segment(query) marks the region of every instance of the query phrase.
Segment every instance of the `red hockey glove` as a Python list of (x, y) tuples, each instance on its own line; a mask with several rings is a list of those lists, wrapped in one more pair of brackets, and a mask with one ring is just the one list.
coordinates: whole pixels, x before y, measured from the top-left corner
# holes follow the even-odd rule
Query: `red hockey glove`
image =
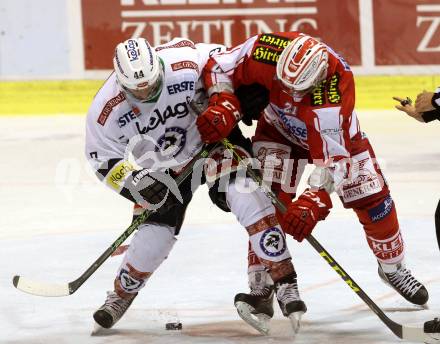
[(332, 207), (332, 203), (329, 195), (325, 190), (314, 191), (306, 190), (298, 199), (289, 205), (286, 213), (281, 221), (281, 225), (285, 233), (292, 235), (296, 240), (300, 242), (310, 234), (319, 220), (325, 219), (329, 213), (329, 211)]
[(211, 143), (219, 141), (227, 137), (233, 129), (235, 125), (241, 118), (240, 107), (239, 102), (235, 95), (224, 92), (212, 95), (210, 99), (208, 108), (199, 116), (196, 123), (203, 142), (207, 143)]

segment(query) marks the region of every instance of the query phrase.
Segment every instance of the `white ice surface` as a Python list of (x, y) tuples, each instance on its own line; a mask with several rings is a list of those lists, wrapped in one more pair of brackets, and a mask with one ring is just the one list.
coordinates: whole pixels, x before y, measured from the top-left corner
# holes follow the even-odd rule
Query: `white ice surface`
[[(65, 283), (78, 277), (111, 243), (130, 224), (131, 204), (100, 184), (87, 171), (83, 156), (84, 138), (84, 118), (77, 116), (0, 118), (0, 237), (0, 343), (128, 343), (292, 343), (289, 326), (278, 310), (272, 324), (273, 336), (263, 337), (240, 320), (233, 306), (233, 297), (238, 292), (247, 290), (246, 262), (247, 235), (230, 214), (222, 213), (211, 205), (205, 189), (198, 190), (191, 204), (178, 241), (168, 259), (153, 276), (124, 317), (107, 336), (91, 337), (93, 311), (104, 302), (106, 290), (110, 289), (121, 257), (110, 258), (74, 295), (61, 298), (43, 298), (25, 294), (12, 287), (12, 277), (16, 274), (45, 281)], [(433, 213), (440, 194), (440, 126), (436, 123), (420, 124), (395, 112), (361, 113), (361, 124), (369, 136), (382, 163), (397, 206), (407, 247), (408, 264), (418, 278), (423, 281), (430, 291), (429, 309), (421, 310), (405, 301), (380, 281), (377, 275), (375, 260), (369, 250), (361, 227), (351, 211), (343, 209), (335, 198), (335, 209), (325, 222), (319, 224), (314, 234), (323, 245), (392, 319), (405, 324), (420, 324), (440, 314), (440, 254), (435, 237)], [(304, 318), (302, 330), (296, 339), (296, 343), (390, 343), (399, 341), (347, 286), (340, 279), (307, 243), (298, 244), (289, 238), (288, 242), (298, 271), (301, 294), (309, 309)], [(164, 331), (165, 323), (178, 320), (183, 323), (183, 331)]]

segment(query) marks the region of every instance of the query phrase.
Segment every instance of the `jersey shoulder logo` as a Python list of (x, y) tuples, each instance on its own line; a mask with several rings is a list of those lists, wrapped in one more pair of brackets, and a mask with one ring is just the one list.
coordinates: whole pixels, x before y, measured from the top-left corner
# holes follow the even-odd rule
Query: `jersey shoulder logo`
[(188, 47), (194, 49), (196, 49), (194, 43), (188, 40), (183, 40), (171, 45), (160, 46), (155, 49), (156, 51), (165, 50), (163, 49), (179, 48)]
[(338, 73), (331, 76), (330, 80), (325, 80), (318, 86), (315, 89), (311, 95), (311, 106), (321, 106), (328, 102), (330, 104), (340, 104), (342, 99), (341, 93), (339, 87), (340, 77)]
[(177, 71), (183, 69), (193, 69), (199, 72), (199, 69), (198, 64), (193, 61), (186, 60), (184, 61), (180, 61), (171, 64), (171, 67), (173, 71)]
[(257, 39), (257, 44), (252, 54), (252, 58), (257, 61), (260, 62), (273, 65), (276, 65), (282, 52), (292, 39), (271, 34), (263, 34)]
[(275, 35), (271, 34), (262, 34), (258, 40), (258, 43), (269, 46), (284, 50), (286, 47), (292, 40), (288, 38)]
[(122, 102), (126, 99), (124, 93), (120, 92), (118, 95), (108, 101), (107, 102), (103, 108), (99, 116), (97, 121), (100, 125), (104, 126), (110, 114), (115, 106), (116, 106)]

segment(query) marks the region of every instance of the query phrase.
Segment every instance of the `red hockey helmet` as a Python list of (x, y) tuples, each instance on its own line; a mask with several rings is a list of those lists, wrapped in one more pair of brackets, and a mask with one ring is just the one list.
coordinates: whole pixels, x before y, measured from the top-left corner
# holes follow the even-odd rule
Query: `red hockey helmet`
[(326, 78), (328, 63), (328, 52), (326, 46), (310, 36), (306, 35), (301, 35), (288, 44), (281, 54), (277, 64), (276, 70), (278, 79), (282, 82), (284, 86), (294, 93), (298, 92), (303, 94), (309, 92), (322, 82)]

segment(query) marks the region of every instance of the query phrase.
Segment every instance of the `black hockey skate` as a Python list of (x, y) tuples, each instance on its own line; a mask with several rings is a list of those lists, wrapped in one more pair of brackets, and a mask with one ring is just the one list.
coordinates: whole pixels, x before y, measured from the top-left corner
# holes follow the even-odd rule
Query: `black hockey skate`
[(268, 336), (270, 328), (269, 323), (274, 314), (273, 303), (274, 290), (272, 282), (269, 275), (266, 271), (249, 272), (249, 284), (251, 291), (249, 294), (245, 293), (240, 293), (235, 296), (234, 300), (234, 304), (237, 309), (239, 316), (247, 323), (261, 333)]
[(282, 312), (285, 317), (289, 318), (292, 327), (295, 334), (299, 331), (300, 327), (301, 317), (307, 310), (305, 303), (301, 300), (298, 289), (296, 274), (291, 275), (286, 277), (276, 283), (275, 287), (277, 299)]
[(379, 263), (378, 271), (379, 275), (383, 281), (394, 289), (409, 302), (418, 305), (423, 305), (427, 303), (429, 296), (427, 289), (412, 275), (410, 270), (406, 268), (404, 263), (393, 265), (383, 264)]
[(93, 317), (96, 323), (103, 328), (109, 329), (122, 317), (133, 301), (137, 294), (133, 294), (133, 297), (126, 299), (119, 297), (118, 294), (113, 291), (107, 293), (107, 298), (105, 302), (93, 315)]

